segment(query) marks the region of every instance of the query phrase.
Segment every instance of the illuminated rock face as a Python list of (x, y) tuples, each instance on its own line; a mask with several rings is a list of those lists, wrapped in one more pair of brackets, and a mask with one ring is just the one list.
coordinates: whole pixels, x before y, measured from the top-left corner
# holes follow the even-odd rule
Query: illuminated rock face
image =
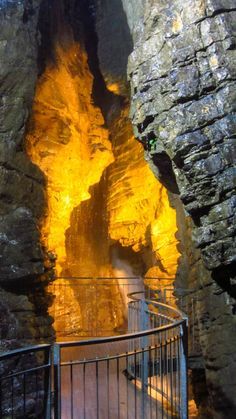
[[(131, 246), (136, 253), (149, 246), (159, 266), (159, 271), (155, 271), (155, 275), (171, 277), (175, 275), (178, 256), (175, 235), (176, 229), (175, 212), (169, 205), (166, 189), (156, 180), (143, 156), (143, 148), (133, 137), (131, 125), (125, 109), (110, 127), (111, 143), (108, 139), (108, 130), (104, 128), (104, 122), (100, 109), (92, 105), (92, 88), (93, 78), (88, 68), (86, 52), (77, 44), (73, 43), (68, 48), (58, 44), (56, 48), (56, 63), (49, 65), (38, 82), (29, 132), (27, 139), (27, 150), (33, 162), (38, 165), (47, 178), (47, 188), (48, 206), (42, 229), (42, 241), (50, 251), (55, 252), (57, 259), (56, 264), (57, 274), (61, 273), (62, 268), (72, 269), (72, 275), (88, 276), (107, 275), (107, 266), (105, 272), (99, 271), (99, 259), (101, 266), (109, 265), (109, 238), (112, 242), (117, 241), (123, 246)], [(100, 187), (91, 197), (90, 188), (100, 182), (102, 173), (115, 160), (106, 173), (107, 184)], [(102, 215), (95, 215), (99, 208)], [(82, 266), (85, 259), (88, 266)], [(99, 240), (104, 245), (99, 248)], [(67, 241), (64, 234), (70, 228), (67, 233)]]
[[(47, 206), (41, 229), (41, 239), (43, 246), (56, 255), (56, 275), (66, 277), (113, 277), (127, 274), (126, 270), (119, 270), (111, 250), (115, 246), (126, 248), (139, 255), (145, 266), (146, 276), (168, 278), (172, 284), (177, 268), (178, 254), (175, 234), (177, 230), (175, 212), (170, 206), (166, 190), (156, 179), (143, 155), (143, 147), (134, 138), (129, 117), (127, 105), (106, 129), (100, 108), (94, 106), (92, 97), (93, 79), (88, 66), (86, 53), (80, 45), (74, 42), (68, 32), (66, 42), (58, 41), (55, 47), (55, 63), (48, 64), (37, 85), (32, 115), (27, 136), (26, 147), (29, 156), (45, 175), (46, 183)], [(115, 329), (119, 329), (124, 323), (124, 298), (117, 282), (113, 281), (110, 285), (94, 288), (95, 282), (92, 278), (80, 286), (72, 280), (61, 280), (48, 288), (55, 297), (49, 311), (55, 320), (54, 324), (58, 339), (65, 333), (71, 336), (104, 333), (110, 334)], [(155, 288), (155, 280), (148, 284)]]
[(124, 109), (119, 118), (113, 124), (111, 128), (111, 133), (115, 162), (108, 168), (108, 207), (109, 233), (111, 240), (118, 242), (123, 246), (128, 247), (132, 247), (133, 252), (140, 252), (140, 256), (148, 251), (151, 257), (151, 261), (147, 265), (148, 271), (146, 276), (167, 278), (171, 278), (175, 277), (179, 254), (177, 250), (177, 240), (175, 236), (177, 230), (176, 223), (176, 213), (170, 206), (166, 189), (156, 179), (148, 164), (144, 159), (143, 148), (134, 138), (131, 125), (128, 116), (128, 110)]
[(42, 240), (46, 247), (57, 254), (56, 272), (60, 272), (66, 257), (65, 248), (65, 231), (70, 225), (70, 216), (73, 208), (81, 202), (90, 198), (89, 187), (98, 182), (105, 168), (113, 161), (113, 157), (107, 131), (103, 127), (104, 121), (100, 110), (93, 105), (91, 96), (93, 79), (88, 69), (87, 56), (77, 43), (63, 48), (60, 44), (56, 48), (56, 63), (47, 67), (37, 86), (33, 110), (33, 115), (27, 140), (27, 150), (33, 162), (40, 167), (47, 179), (47, 189), (48, 207), (42, 229)]

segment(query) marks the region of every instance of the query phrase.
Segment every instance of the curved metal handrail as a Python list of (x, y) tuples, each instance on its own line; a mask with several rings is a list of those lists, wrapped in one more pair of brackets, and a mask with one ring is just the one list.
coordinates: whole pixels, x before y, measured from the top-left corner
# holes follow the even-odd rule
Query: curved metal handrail
[[(185, 323), (187, 323), (187, 316), (179, 310), (162, 302), (158, 302), (153, 300), (136, 298), (134, 295), (139, 294), (139, 295), (145, 293), (141, 291), (137, 292), (131, 293), (127, 295), (131, 300), (128, 304), (132, 304), (143, 300), (146, 304), (151, 304), (171, 311), (179, 316), (179, 319), (173, 318), (173, 321), (171, 323), (142, 331), (124, 334), (115, 336), (111, 336), (99, 338), (76, 341), (58, 342), (58, 345), (63, 348), (70, 347), (91, 345), (122, 341), (136, 338), (140, 338), (151, 335), (159, 331), (161, 332), (165, 330), (168, 331)], [(152, 312), (153, 315), (158, 315), (158, 313)], [(168, 316), (170, 320), (172, 318)]]
[(129, 333), (122, 335), (113, 336), (102, 338), (91, 339), (78, 341), (59, 342), (57, 343), (61, 348), (80, 346), (84, 346), (91, 345), (108, 343), (122, 341), (136, 338), (140, 338), (151, 335), (159, 331), (161, 332), (164, 331), (168, 331), (178, 326), (180, 326), (186, 322), (186, 321), (187, 320), (183, 319), (171, 324), (165, 325), (155, 328), (139, 332)]
[(188, 316), (182, 311), (176, 308), (165, 303), (160, 302), (153, 299), (145, 298), (146, 299), (138, 298), (135, 296), (141, 294), (145, 296), (145, 291), (136, 291), (128, 294), (127, 293), (127, 297), (131, 299), (133, 299), (128, 303), (131, 304), (136, 301), (146, 300), (145, 301), (146, 303), (162, 307), (168, 309), (177, 314), (183, 319), (188, 320)]
[(15, 349), (10, 351), (4, 352), (1, 354), (0, 352), (0, 361), (6, 360), (12, 357), (40, 351), (41, 350), (43, 351), (48, 349), (49, 350), (51, 349), (51, 345), (49, 344), (40, 344), (38, 345), (28, 346), (24, 348)]
[[(25, 376), (34, 374), (35, 378), (40, 377), (44, 400), (44, 416), (49, 418), (52, 407), (56, 418), (61, 418), (61, 410), (62, 398), (66, 395), (61, 389), (63, 382), (63, 374), (70, 371), (71, 385), (65, 390), (71, 392), (66, 396), (65, 407), (70, 399), (71, 407), (73, 413), (73, 377), (78, 375), (76, 368), (81, 368), (82, 379), (85, 380), (85, 368), (89, 368), (90, 363), (96, 369), (91, 371), (96, 371), (95, 379), (97, 384), (96, 393), (97, 401), (99, 396), (98, 387), (98, 366), (116, 364), (116, 379), (120, 380), (124, 370), (117, 372), (122, 362), (126, 365), (125, 370), (129, 379), (134, 380), (133, 394), (137, 397), (136, 385), (141, 385), (142, 396), (139, 402), (143, 413), (145, 409), (146, 398), (151, 397), (155, 403), (160, 403), (163, 409), (163, 396), (171, 407), (171, 412), (178, 411), (181, 418), (185, 418), (187, 394), (186, 380), (187, 375), (186, 362), (187, 353), (184, 349), (186, 338), (187, 316), (181, 311), (176, 308), (162, 302), (142, 297), (146, 294), (143, 290), (128, 294), (129, 301), (128, 305), (140, 319), (146, 316), (150, 319), (143, 330), (141, 323), (136, 323), (139, 330), (121, 335), (87, 339), (87, 340), (60, 342), (52, 344), (41, 344), (18, 349), (0, 355), (0, 361), (5, 361), (15, 356), (19, 357), (39, 351), (45, 351), (47, 358), (41, 365), (37, 366), (37, 358), (35, 366), (14, 370), (3, 377), (3, 381), (10, 380), (8, 385), (12, 387), (12, 393), (15, 392), (15, 379), (19, 388), (23, 385), (23, 404), (25, 409), (25, 400), (29, 397), (33, 398), (38, 390), (29, 388), (26, 392)], [(74, 360), (61, 359), (62, 349), (91, 346), (95, 348), (97, 344), (101, 349), (100, 353), (95, 351), (93, 358), (83, 358), (80, 351), (74, 351)], [(176, 376), (178, 381), (178, 402), (173, 398), (175, 393), (168, 394), (168, 380), (170, 381), (177, 368)], [(114, 344), (114, 349), (117, 342), (126, 342), (118, 348), (128, 348), (108, 355), (100, 345), (105, 344)], [(160, 390), (160, 380), (165, 380), (167, 387)], [(161, 401), (157, 395), (153, 398), (152, 391), (163, 395)], [(51, 404), (51, 388), (54, 393), (54, 405)], [(154, 385), (150, 374), (156, 375), (156, 385)], [(158, 324), (154, 322), (152, 316), (161, 319)], [(52, 385), (50, 377), (53, 372), (54, 377)], [(183, 394), (180, 393), (180, 388)]]

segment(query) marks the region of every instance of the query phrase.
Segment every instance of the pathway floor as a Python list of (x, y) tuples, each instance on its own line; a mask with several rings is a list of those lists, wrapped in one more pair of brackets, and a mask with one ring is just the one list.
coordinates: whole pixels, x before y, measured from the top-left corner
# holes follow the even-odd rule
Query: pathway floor
[[(104, 358), (120, 353), (125, 354), (128, 350), (128, 342), (123, 342), (95, 345), (80, 347), (62, 349), (62, 362), (89, 359), (94, 361), (83, 364), (66, 365), (61, 367), (62, 380), (62, 419), (143, 419), (171, 418), (177, 416), (169, 414), (166, 408), (165, 399), (155, 395), (151, 397), (146, 394), (145, 399), (140, 389), (140, 382), (134, 380), (130, 380), (124, 373), (131, 359), (126, 356), (119, 359), (107, 360), (96, 362), (95, 357)], [(154, 376), (151, 380), (155, 380)]]

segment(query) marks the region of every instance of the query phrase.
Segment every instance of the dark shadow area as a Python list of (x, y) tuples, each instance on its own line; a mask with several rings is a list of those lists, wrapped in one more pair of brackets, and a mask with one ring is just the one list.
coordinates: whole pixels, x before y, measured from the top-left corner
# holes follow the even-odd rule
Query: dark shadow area
[(57, 4), (57, 0), (43, 0), (41, 3), (39, 13), (38, 29), (40, 33), (41, 38), (39, 42), (38, 57), (38, 68), (39, 76), (44, 72), (47, 62), (55, 63), (54, 46), (54, 41), (57, 35), (58, 30), (58, 26), (55, 17), (55, 12)]
[(194, 399), (195, 402), (198, 410), (199, 418), (204, 418), (213, 419), (213, 417), (210, 411), (209, 406), (209, 391), (208, 393), (206, 378), (205, 371), (206, 370), (197, 368), (195, 369), (189, 370), (189, 400)]
[(85, 47), (88, 57), (88, 64), (91, 72), (94, 78), (92, 95), (94, 103), (96, 106), (100, 107), (104, 118), (107, 124), (109, 118), (108, 114), (110, 114), (112, 109), (113, 116), (119, 113), (125, 99), (123, 97), (116, 95), (108, 90), (101, 72), (98, 54), (98, 36), (96, 30), (96, 1), (92, 0), (82, 0), (71, 2), (65, 0), (66, 8), (66, 15), (71, 27), (73, 31), (75, 41), (78, 42)]
[[(233, 304), (233, 309), (232, 307), (233, 314), (236, 314), (236, 263), (234, 262), (228, 266), (226, 266), (220, 267), (214, 270), (212, 274), (213, 279), (219, 286), (222, 290), (222, 293), (227, 292), (231, 298), (235, 299), (235, 304)], [(219, 291), (220, 295), (221, 291)]]
[(152, 154), (152, 158), (153, 162), (158, 169), (159, 173), (159, 179), (162, 184), (166, 187), (166, 189), (175, 194), (179, 194), (179, 189), (176, 180), (172, 165), (172, 162), (169, 156), (164, 152), (160, 153)]

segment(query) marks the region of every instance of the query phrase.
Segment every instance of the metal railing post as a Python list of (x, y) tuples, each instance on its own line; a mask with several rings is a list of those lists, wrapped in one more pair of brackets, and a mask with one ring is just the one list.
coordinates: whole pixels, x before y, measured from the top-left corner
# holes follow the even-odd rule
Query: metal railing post
[(52, 370), (53, 356), (52, 348), (46, 352), (45, 350), (46, 357), (45, 358), (45, 363), (47, 363), (50, 365), (48, 369), (46, 370), (45, 383), (45, 419), (51, 419), (52, 401), (52, 379), (51, 374)]
[[(145, 419), (146, 415), (145, 416), (147, 400), (148, 382), (148, 352), (144, 350), (148, 347), (148, 338), (149, 337), (145, 336), (141, 338), (141, 347), (143, 351), (142, 353), (141, 364), (141, 384), (142, 388), (141, 415), (141, 419)], [(149, 317), (147, 313), (148, 306), (145, 300), (141, 300), (140, 321), (140, 330), (145, 331), (143, 330), (148, 330), (149, 326)]]
[(188, 336), (187, 329), (188, 331), (187, 319), (185, 319), (185, 320), (181, 326), (180, 351), (180, 392), (181, 396), (180, 405), (181, 419), (188, 419), (188, 369), (187, 365), (188, 357)]
[(60, 347), (58, 344), (54, 344), (52, 348), (53, 354), (54, 375), (54, 419), (61, 419), (61, 377), (60, 356)]

